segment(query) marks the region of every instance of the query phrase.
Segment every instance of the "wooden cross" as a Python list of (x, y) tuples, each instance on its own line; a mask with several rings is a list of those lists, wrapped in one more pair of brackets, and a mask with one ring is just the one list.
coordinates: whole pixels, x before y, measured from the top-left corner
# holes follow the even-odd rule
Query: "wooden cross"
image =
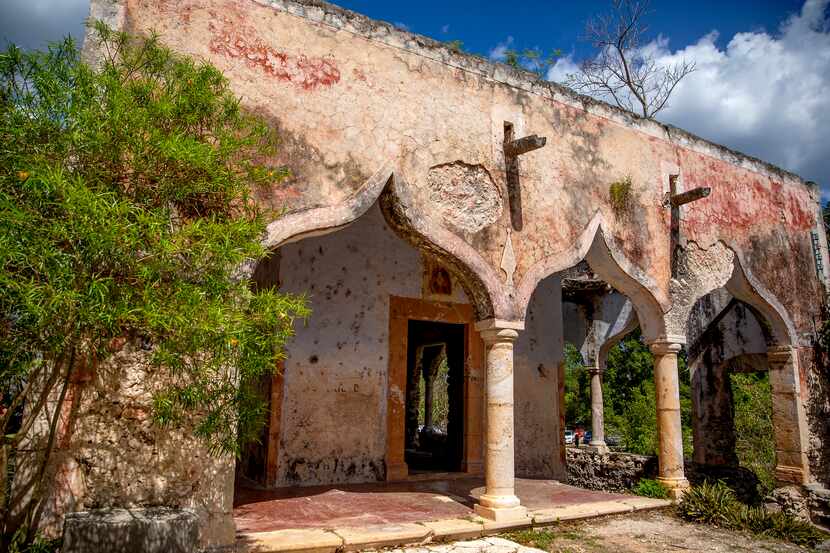
[(519, 156), (544, 147), (546, 143), (546, 138), (533, 135), (514, 140), (514, 127), (512, 123), (504, 122), (504, 136), (503, 149), (506, 169), (507, 187), (511, 218), (513, 228), (518, 231), (522, 230), (523, 225), (521, 199), (521, 191), (519, 179)]
[(677, 184), (678, 174), (671, 174), (669, 178), (670, 190), (664, 203), (664, 207), (670, 207), (670, 232), (671, 264), (672, 278), (676, 278), (677, 274), (679, 255), (682, 249), (681, 243), (680, 220), (680, 206), (695, 201), (708, 197), (711, 192), (711, 187), (698, 187), (682, 193), (677, 193)]

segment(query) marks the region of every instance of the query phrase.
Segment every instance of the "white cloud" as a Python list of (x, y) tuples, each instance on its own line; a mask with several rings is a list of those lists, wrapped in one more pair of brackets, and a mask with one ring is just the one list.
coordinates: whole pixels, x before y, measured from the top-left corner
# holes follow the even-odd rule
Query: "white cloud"
[(441, 31), (443, 34), (447, 34), (449, 32), (450, 28), (450, 24), (446, 24), (441, 27)]
[(556, 61), (548, 70), (546, 78), (551, 81), (560, 82), (564, 82), (567, 78), (569, 74), (573, 74), (579, 70), (579, 66), (574, 60), (572, 54), (558, 58)]
[(489, 53), (489, 59), (496, 61), (504, 61), (506, 58), (506, 53), (511, 47), (515, 39), (511, 36), (508, 36), (506, 39), (495, 46)]
[(402, 22), (394, 22), (393, 25), (397, 29), (409, 32), (410, 31), (410, 27), (406, 24)]
[[(677, 86), (667, 108), (658, 115), (658, 119), (671, 123), (707, 138), (779, 165), (821, 184), (826, 196), (830, 197), (830, 27), (829, 0), (807, 0), (800, 12), (787, 19), (776, 33), (756, 31), (735, 34), (723, 50), (717, 46), (718, 33), (712, 32), (681, 50), (671, 51), (667, 39), (661, 37), (646, 46), (660, 64), (668, 65), (684, 59), (696, 62), (697, 69)], [(570, 58), (562, 58), (550, 71), (548, 77), (560, 82), (577, 68)]]

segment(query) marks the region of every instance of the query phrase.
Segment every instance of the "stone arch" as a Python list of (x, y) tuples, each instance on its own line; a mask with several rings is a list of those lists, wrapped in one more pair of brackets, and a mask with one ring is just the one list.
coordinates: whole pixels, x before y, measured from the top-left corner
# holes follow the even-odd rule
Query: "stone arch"
[(688, 242), (679, 277), (671, 280), (671, 308), (667, 314), (667, 325), (670, 333), (683, 336), (689, 334), (688, 326), (693, 307), (703, 298), (719, 289), (724, 289), (733, 297), (747, 305), (759, 319), (767, 322), (774, 341), (777, 345), (796, 346), (796, 335), (792, 321), (779, 301), (755, 279), (749, 270), (739, 250), (723, 242), (718, 242), (707, 249), (703, 249), (694, 242)]
[(613, 328), (598, 351), (596, 361), (598, 369), (605, 370), (609, 351), (624, 338), (630, 333), (634, 331), (639, 325), (637, 314), (632, 305), (628, 317), (620, 327)]
[(736, 298), (745, 303), (751, 308), (756, 316), (760, 316), (770, 325), (771, 337), (777, 346), (795, 346), (797, 341), (797, 334), (791, 319), (782, 305), (772, 293), (765, 289), (751, 273), (742, 259), (741, 253), (736, 253), (732, 275), (725, 285), (726, 290)]
[[(270, 250), (307, 238), (335, 232), (352, 224), (378, 202), (387, 222), (396, 234), (418, 249), (431, 254), (445, 263), (462, 285), (476, 312), (477, 320), (510, 314), (509, 296), (495, 271), (475, 250), (441, 224), (430, 210), (419, 205), (410, 187), (395, 169), (395, 164), (391, 161), (384, 164), (356, 191), (344, 201), (335, 205), (311, 208), (286, 214), (268, 224), (262, 244)], [(256, 268), (252, 263), (242, 268), (241, 275), (249, 278)]]
[[(738, 372), (768, 372), (772, 397), (772, 417), (776, 459), (775, 476), (777, 481), (803, 484), (810, 479), (807, 457), (809, 445), (796, 349), (798, 342), (792, 321), (779, 301), (754, 278), (737, 250), (732, 249), (731, 272), (721, 286), (707, 290), (699, 289), (699, 295), (693, 298), (696, 309), (688, 308), (687, 335), (690, 339), (689, 364), (692, 373), (694, 458), (697, 463), (705, 465), (738, 465), (732, 441), (734, 437), (732, 395), (729, 375)], [(754, 327), (753, 336), (741, 334)], [(700, 305), (705, 298), (711, 305)], [(742, 308), (744, 316), (737, 316)]]
[(519, 283), (516, 294), (517, 310), (523, 315), (528, 306), (531, 295), (540, 282), (549, 276), (572, 267), (584, 259), (599, 277), (621, 293), (628, 297), (631, 302), (644, 334), (647, 340), (653, 340), (665, 333), (664, 319), (663, 315), (666, 299), (661, 300), (657, 285), (624, 256), (609, 247), (605, 234), (602, 216), (598, 212), (571, 248), (557, 254), (546, 257), (532, 266)]
[(394, 174), (389, 185), (380, 196), (379, 203), (387, 222), (397, 235), (418, 249), (429, 253), (441, 260), (459, 281), (474, 307), (477, 321), (493, 318), (510, 319), (512, 314), (511, 297), (496, 271), (477, 251), (458, 236), (446, 228), (431, 209), (419, 200), (412, 187), (402, 176)]

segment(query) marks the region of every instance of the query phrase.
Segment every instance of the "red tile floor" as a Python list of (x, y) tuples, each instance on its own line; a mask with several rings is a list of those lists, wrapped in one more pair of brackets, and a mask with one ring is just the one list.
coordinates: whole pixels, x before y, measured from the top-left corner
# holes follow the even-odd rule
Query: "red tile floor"
[[(350, 527), (432, 521), (441, 519), (462, 518), (472, 515), (475, 500), (483, 491), (483, 480), (474, 478), (444, 480), (312, 487), (298, 487), (269, 490), (242, 488), (236, 490), (234, 517), (238, 532), (261, 532), (288, 529)], [(630, 496), (584, 490), (549, 480), (516, 479), (517, 494), (523, 505), (532, 510), (546, 509), (571, 505), (622, 499)]]

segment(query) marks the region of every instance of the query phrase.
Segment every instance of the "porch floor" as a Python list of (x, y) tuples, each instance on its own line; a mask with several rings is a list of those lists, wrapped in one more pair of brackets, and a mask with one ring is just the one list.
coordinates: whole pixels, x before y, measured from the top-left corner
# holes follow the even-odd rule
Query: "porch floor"
[(528, 519), (520, 521), (497, 523), (477, 517), (472, 508), (484, 488), (481, 478), (457, 478), (440, 480), (314, 487), (298, 487), (275, 490), (237, 489), (234, 510), (239, 544), (252, 551), (304, 551), (349, 550), (428, 541), (432, 539), (461, 539), (493, 533), (511, 528), (548, 524), (559, 521), (669, 506), (669, 501), (585, 490), (550, 480), (516, 479), (516, 490), (521, 502), (529, 511)]

